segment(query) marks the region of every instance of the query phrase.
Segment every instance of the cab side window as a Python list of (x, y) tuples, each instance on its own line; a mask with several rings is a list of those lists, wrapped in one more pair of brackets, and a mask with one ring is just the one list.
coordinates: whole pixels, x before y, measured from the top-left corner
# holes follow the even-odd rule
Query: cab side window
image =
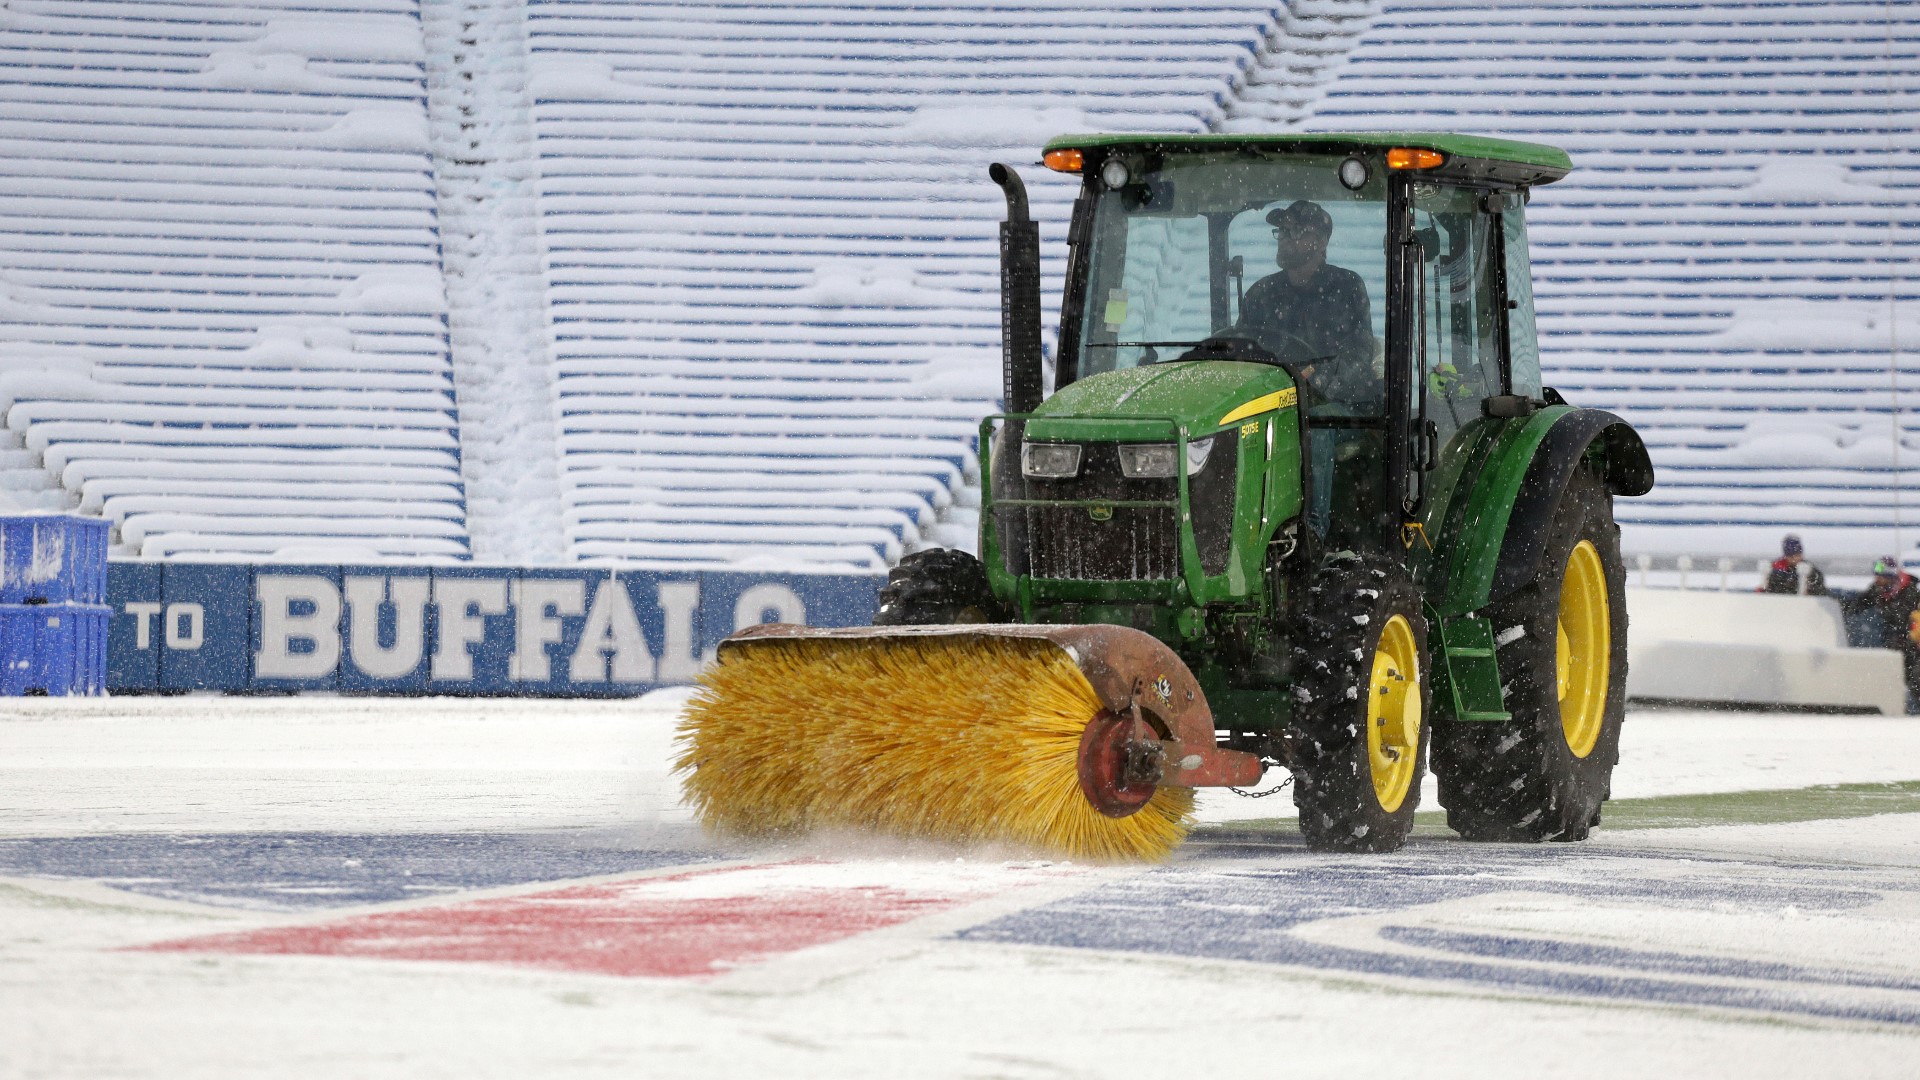
[(1482, 209), (1481, 193), (1471, 189), (1422, 184), (1415, 187), (1415, 234), (1422, 256), (1424, 287), (1415, 316), (1418, 350), (1425, 369), (1428, 419), (1435, 423), (1442, 446), (1459, 429), (1482, 415), (1482, 401), (1503, 392), (1499, 330), (1502, 324), (1496, 305), (1496, 274), (1504, 239), (1496, 228), (1498, 218)]
[(1543, 386), (1532, 289), (1527, 230), (1523, 212), (1516, 208), (1500, 214), (1505, 247), (1505, 294), (1510, 307), (1507, 314), (1511, 393), (1537, 399), (1542, 398)]

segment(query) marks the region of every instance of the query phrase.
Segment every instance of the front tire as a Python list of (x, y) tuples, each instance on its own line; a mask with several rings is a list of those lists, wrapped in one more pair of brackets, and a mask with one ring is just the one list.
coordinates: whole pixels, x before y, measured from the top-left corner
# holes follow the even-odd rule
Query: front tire
[(993, 597), (984, 567), (977, 557), (956, 549), (935, 548), (908, 554), (889, 572), (887, 583), (881, 588), (874, 626), (891, 626), (1001, 622), (1008, 621), (1003, 608)]
[(1295, 708), (1288, 739), (1301, 829), (1309, 847), (1317, 851), (1384, 852), (1399, 849), (1411, 833), (1425, 758), (1430, 681), (1426, 669), (1426, 625), (1418, 592), (1403, 570), (1385, 562), (1343, 553), (1328, 558), (1308, 590), (1293, 652)]
[(1490, 607), (1509, 723), (1442, 721), (1435, 723), (1435, 767), (1450, 826), (1469, 840), (1534, 842), (1584, 840), (1599, 822), (1618, 755), (1627, 677), (1625, 577), (1609, 492), (1597, 475), (1577, 471), (1561, 499), (1534, 580)]

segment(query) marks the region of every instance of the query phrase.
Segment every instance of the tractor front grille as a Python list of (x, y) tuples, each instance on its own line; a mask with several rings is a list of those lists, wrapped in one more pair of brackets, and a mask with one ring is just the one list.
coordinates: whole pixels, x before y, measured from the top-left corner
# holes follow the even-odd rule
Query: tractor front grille
[[(1025, 478), (1020, 474), (1017, 434), (999, 441), (994, 450), (992, 512), (1007, 571), (1017, 576), (1074, 581), (1164, 581), (1182, 578), (1179, 481), (1172, 478), (1127, 478), (1120, 470), (1117, 443), (1092, 441), (1085, 443), (1081, 471), (1076, 477), (1050, 480)], [(1236, 446), (1224, 435), (1204, 471), (1189, 478), (1196, 543), (1205, 573), (1223, 573), (1229, 556), (1237, 473)]]
[[(996, 475), (996, 525), (1007, 542), (1008, 571), (1040, 578), (1082, 581), (1171, 580), (1181, 576), (1177, 507), (1179, 485), (1172, 478), (1129, 479), (1120, 472), (1117, 443), (1091, 442), (1084, 444), (1083, 466), (1077, 477), (1054, 480), (1022, 480), (1017, 473)], [(1107, 502), (1161, 502), (1156, 506), (1115, 506)], [(1039, 502), (1002, 506), (999, 499), (1035, 499)]]
[(1026, 514), (1031, 575), (1040, 578), (1099, 581), (1164, 580), (1180, 577), (1179, 537), (1175, 506), (1115, 507), (1105, 511), (1110, 517), (1099, 521), (1086, 506), (1009, 507), (1009, 514)]

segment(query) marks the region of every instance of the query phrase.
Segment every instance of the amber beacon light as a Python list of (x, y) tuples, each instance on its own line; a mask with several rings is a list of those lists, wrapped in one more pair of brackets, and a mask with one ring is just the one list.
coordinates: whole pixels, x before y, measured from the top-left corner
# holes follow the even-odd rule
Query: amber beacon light
[(1046, 152), (1043, 159), (1046, 167), (1052, 170), (1067, 173), (1080, 173), (1084, 165), (1084, 153), (1078, 149), (1057, 149)]
[(1427, 169), (1439, 167), (1445, 160), (1445, 155), (1438, 151), (1427, 149), (1405, 148), (1392, 148), (1387, 153), (1386, 159), (1388, 168), (1396, 170)]

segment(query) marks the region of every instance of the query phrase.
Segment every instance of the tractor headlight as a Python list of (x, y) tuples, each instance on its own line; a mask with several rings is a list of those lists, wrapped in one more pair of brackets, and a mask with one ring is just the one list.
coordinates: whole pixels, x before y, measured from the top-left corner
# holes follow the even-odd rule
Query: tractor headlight
[(1078, 476), (1083, 448), (1077, 444), (1028, 442), (1022, 445), (1022, 465), (1024, 475), (1029, 478), (1040, 479), (1063, 479)]
[(1165, 478), (1175, 475), (1176, 448), (1174, 444), (1123, 444), (1118, 447), (1119, 460), (1122, 473), (1128, 478)]
[[(1118, 448), (1121, 471), (1126, 477), (1136, 479), (1174, 477), (1177, 452), (1176, 444), (1122, 444)], [(1204, 470), (1214, 439), (1189, 441), (1186, 448), (1186, 470), (1189, 477)]]

